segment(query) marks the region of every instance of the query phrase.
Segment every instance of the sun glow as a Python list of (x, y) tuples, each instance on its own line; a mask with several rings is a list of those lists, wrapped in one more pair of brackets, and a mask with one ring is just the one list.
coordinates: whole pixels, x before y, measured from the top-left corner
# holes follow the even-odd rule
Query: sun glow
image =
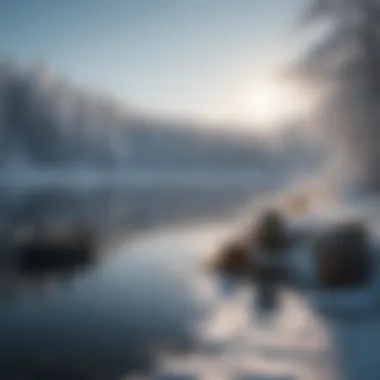
[(295, 117), (304, 111), (304, 102), (296, 88), (278, 82), (266, 80), (263, 80), (248, 88), (242, 91), (239, 102), (239, 119), (243, 122), (251, 123), (261, 129), (277, 128), (282, 122)]

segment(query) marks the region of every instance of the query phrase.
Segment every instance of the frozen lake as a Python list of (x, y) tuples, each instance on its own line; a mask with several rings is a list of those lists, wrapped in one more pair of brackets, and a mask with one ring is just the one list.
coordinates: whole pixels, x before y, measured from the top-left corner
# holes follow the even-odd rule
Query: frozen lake
[[(380, 314), (378, 284), (358, 292), (326, 294), (313, 290), (293, 291), (285, 289), (281, 290), (279, 307), (268, 315), (258, 308), (255, 289), (250, 284), (233, 282), (201, 271), (199, 265), (203, 255), (227, 233), (231, 227), (229, 215), (250, 200), (248, 192), (241, 193), (196, 191), (124, 191), (71, 194), (47, 191), (8, 198), (1, 203), (3, 227), (23, 225), (45, 220), (50, 221), (62, 220), (87, 222), (104, 235), (105, 251), (98, 262), (87, 268), (61, 276), (48, 273), (31, 278), (11, 267), (1, 267), (0, 318), (0, 378), (5, 379), (120, 379), (141, 377), (149, 379), (341, 379), (379, 379), (380, 365), (377, 353), (380, 348)], [(294, 265), (300, 276), (313, 281), (313, 263), (306, 260), (301, 251), (294, 255)]]

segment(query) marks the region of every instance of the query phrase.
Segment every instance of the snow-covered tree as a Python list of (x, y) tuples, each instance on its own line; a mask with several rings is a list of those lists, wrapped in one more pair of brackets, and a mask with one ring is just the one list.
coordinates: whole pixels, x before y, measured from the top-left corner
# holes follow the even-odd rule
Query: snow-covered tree
[(337, 173), (348, 177), (339, 179), (349, 180), (351, 185), (363, 191), (380, 191), (380, 172), (377, 168), (380, 164), (380, 119), (379, 115), (380, 97), (380, 2), (376, 0), (311, 0), (303, 12), (299, 21), (302, 26), (310, 26), (319, 21), (324, 28), (320, 41), (311, 47), (297, 65), (297, 71), (303, 79), (328, 90), (318, 108), (314, 121), (326, 133), (334, 152), (334, 176), (338, 179)]

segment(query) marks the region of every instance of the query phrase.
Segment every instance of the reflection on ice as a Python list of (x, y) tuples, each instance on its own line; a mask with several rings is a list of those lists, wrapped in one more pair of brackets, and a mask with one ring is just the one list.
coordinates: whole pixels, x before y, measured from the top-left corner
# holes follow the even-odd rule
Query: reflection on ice
[[(206, 320), (200, 325), (200, 333), (203, 349), (191, 356), (169, 360), (164, 366), (169, 374), (175, 368), (176, 373), (185, 373), (191, 368), (197, 379), (206, 378), (239, 378), (244, 375), (251, 379), (274, 375), (300, 379), (320, 380), (325, 379), (346, 379), (359, 380), (364, 376), (374, 380), (380, 372), (380, 368), (375, 357), (378, 346), (375, 342), (380, 332), (380, 323), (377, 319), (379, 307), (377, 299), (379, 295), (378, 276), (371, 277), (371, 281), (360, 289), (324, 290), (318, 287), (317, 265), (312, 255), (312, 245), (308, 239), (303, 239), (298, 247), (290, 253), (292, 274), (298, 278), (297, 283), (306, 285), (297, 289), (279, 288), (278, 299), (281, 305), (269, 319), (267, 314), (262, 314), (264, 325), (260, 321), (258, 312), (263, 312), (256, 289), (248, 282), (241, 282), (222, 275), (210, 277), (204, 281), (214, 282), (214, 286), (205, 285), (204, 289), (214, 289), (214, 296), (209, 295), (210, 302)], [(377, 266), (378, 244), (372, 240), (375, 257), (374, 265)], [(367, 345), (371, 345), (360, 352), (360, 345)], [(324, 227), (332, 226), (330, 220)]]
[[(4, 292), (11, 287), (18, 296), (9, 291), (8, 297), (0, 297), (0, 349), (4, 354), (0, 359), (0, 372), (20, 377), (32, 370), (40, 377), (59, 378), (58, 370), (72, 378), (87, 378), (96, 371), (101, 379), (117, 379), (141, 369), (149, 379), (164, 378), (228, 379), (233, 378), (288, 378), (311, 380), (336, 380), (340, 372), (342, 379), (359, 380), (360, 368), (369, 368), (375, 374), (380, 373), (373, 351), (377, 352), (380, 324), (377, 320), (377, 307), (378, 281), (361, 290), (330, 291), (318, 289), (318, 277), (309, 242), (310, 235), (306, 233), (289, 255), (289, 264), (300, 288), (278, 286), (275, 300), (265, 296), (261, 300), (274, 302), (266, 311), (260, 299), (260, 289), (250, 280), (244, 281), (199, 270), (205, 249), (216, 245), (233, 230), (229, 224), (197, 222), (196, 226), (183, 224), (174, 228), (172, 224), (163, 223), (154, 230), (141, 229), (139, 234), (129, 233), (129, 229), (121, 226), (122, 217), (117, 223), (120, 229), (115, 244), (110, 245), (102, 260), (79, 274), (66, 279), (46, 275), (34, 289), (17, 270), (4, 271), (0, 288)], [(29, 214), (21, 206), (18, 213), (13, 214), (14, 226)], [(41, 215), (36, 205), (29, 204), (30, 210), (36, 216)], [(97, 219), (99, 231), (102, 225), (107, 226), (107, 221)], [(93, 202), (89, 210), (100, 213)], [(370, 341), (371, 349), (359, 350)], [(79, 210), (83, 199), (74, 204)], [(126, 209), (134, 206), (127, 202)]]

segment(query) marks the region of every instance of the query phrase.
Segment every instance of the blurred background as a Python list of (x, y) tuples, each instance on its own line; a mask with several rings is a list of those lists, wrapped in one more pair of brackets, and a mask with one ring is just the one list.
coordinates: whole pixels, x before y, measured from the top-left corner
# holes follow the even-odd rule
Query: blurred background
[[(1, 379), (199, 379), (249, 379), (262, 374), (274, 379), (378, 379), (380, 371), (375, 355), (380, 336), (378, 311), (366, 313), (362, 324), (338, 320), (315, 311), (310, 296), (287, 291), (275, 319), (263, 318), (270, 326), (262, 326), (252, 306), (257, 296), (253, 286), (232, 284), (228, 279), (202, 272), (199, 267), (206, 253), (228, 235), (255, 217), (255, 206), (281, 204), (299, 216), (292, 200), (301, 196), (307, 212), (301, 216), (332, 218), (360, 215), (374, 234), (378, 231), (378, 207), (380, 147), (379, 111), (380, 91), (380, 1), (372, 0), (70, 0), (62, 2), (42, 0), (0, 0), (0, 235), (3, 241), (0, 263), (0, 375)], [(369, 294), (353, 294), (350, 299), (365, 303)], [(51, 243), (59, 234), (61, 244)]]

